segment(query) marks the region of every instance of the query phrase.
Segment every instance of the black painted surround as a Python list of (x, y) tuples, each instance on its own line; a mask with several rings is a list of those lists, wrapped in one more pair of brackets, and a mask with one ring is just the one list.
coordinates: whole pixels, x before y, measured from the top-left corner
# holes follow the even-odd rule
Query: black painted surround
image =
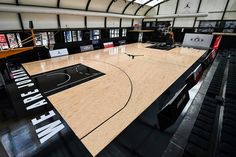
[[(12, 156), (49, 157), (78, 157), (88, 157), (92, 156), (86, 148), (70, 128), (46, 97), (50, 95), (98, 77), (102, 77), (105, 74), (94, 69), (88, 67), (85, 65), (79, 64), (30, 77), (26, 71), (20, 66), (17, 72), (12, 71), (12, 82), (6, 85), (6, 92), (1, 93), (1, 102), (6, 99), (7, 101), (10, 96), (11, 102), (4, 101), (5, 106), (1, 105), (0, 123), (1, 121), (0, 130), (0, 156), (8, 155)], [(183, 84), (188, 75), (200, 64), (206, 54), (202, 57), (193, 65), (173, 84), (135, 120), (105, 148), (96, 156), (100, 157), (129, 156), (133, 157), (140, 156), (145, 156), (150, 157), (155, 156), (160, 156), (167, 145), (173, 133), (173, 131), (162, 132), (158, 127), (156, 114), (168, 100), (170, 100)], [(19, 86), (13, 77), (18, 75), (16, 73), (27, 74), (25, 75), (34, 85), (32, 86), (19, 88)], [(47, 139), (47, 134), (41, 134), (45, 130), (45, 126), (48, 128), (50, 124), (54, 124), (53, 128), (58, 128), (51, 137)], [(37, 100), (26, 99), (39, 93)], [(44, 105), (40, 104), (36, 105), (38, 101), (44, 101)], [(31, 91), (36, 92), (30, 95), (26, 95)], [(46, 120), (39, 121), (44, 118)], [(22, 93), (25, 94), (23, 98)]]

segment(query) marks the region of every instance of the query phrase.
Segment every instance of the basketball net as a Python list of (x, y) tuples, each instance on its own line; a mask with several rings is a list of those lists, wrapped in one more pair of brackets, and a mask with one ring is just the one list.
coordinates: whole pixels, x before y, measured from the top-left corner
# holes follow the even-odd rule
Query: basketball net
[(139, 24), (134, 24), (133, 26), (134, 30), (141, 30), (141, 25)]
[(55, 45), (49, 45), (49, 50), (53, 50), (54, 46)]

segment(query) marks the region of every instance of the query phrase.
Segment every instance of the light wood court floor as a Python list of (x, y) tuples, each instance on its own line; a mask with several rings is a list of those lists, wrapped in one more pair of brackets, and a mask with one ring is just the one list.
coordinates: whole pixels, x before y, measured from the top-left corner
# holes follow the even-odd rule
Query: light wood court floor
[[(205, 53), (205, 50), (199, 50), (187, 48), (175, 48), (168, 51), (146, 48), (149, 44), (135, 43), (111, 48), (103, 49), (61, 57), (22, 64), (30, 75), (34, 75), (80, 63), (105, 73), (103, 76), (73, 87), (50, 96), (48, 98), (64, 119), (87, 148), (94, 156), (97, 154), (107, 145), (155, 100)], [(126, 54), (142, 55), (144, 56), (137, 56), (133, 59)]]

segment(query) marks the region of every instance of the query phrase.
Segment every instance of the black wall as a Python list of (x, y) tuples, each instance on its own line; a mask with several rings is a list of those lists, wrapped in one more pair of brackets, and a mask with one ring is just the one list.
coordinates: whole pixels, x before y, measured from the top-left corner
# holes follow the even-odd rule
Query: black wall
[(223, 49), (236, 48), (236, 36), (223, 36), (220, 46), (220, 49)]

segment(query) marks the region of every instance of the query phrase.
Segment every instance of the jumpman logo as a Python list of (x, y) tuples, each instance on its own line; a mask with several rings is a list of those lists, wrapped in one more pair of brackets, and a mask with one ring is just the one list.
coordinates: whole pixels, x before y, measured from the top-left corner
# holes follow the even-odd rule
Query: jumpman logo
[(190, 8), (189, 4), (191, 3), (189, 1), (185, 7), (186, 8)]

